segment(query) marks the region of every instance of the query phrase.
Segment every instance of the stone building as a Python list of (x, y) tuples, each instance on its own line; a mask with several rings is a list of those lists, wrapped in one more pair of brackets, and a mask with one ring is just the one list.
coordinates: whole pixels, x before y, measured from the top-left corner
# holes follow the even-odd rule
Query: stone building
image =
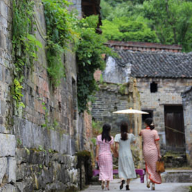
[[(65, 59), (64, 63), (66, 72), (66, 78), (62, 80), (61, 84), (55, 91), (51, 87), (47, 72), (47, 62), (45, 46), (47, 41), (44, 38), (46, 34), (46, 30), (43, 6), (37, 1), (35, 1), (35, 18), (37, 30), (36, 36), (43, 46), (38, 52), (38, 59), (34, 64), (34, 69), (31, 70), (26, 67), (25, 71), (25, 78), (22, 91), (23, 95), (22, 100), (26, 107), (19, 110), (15, 109), (13, 100), (10, 93), (10, 88), (13, 83), (13, 71), (14, 67), (12, 55), (12, 0), (0, 0), (0, 149), (0, 191), (5, 192), (21, 192), (44, 191), (48, 192), (55, 191), (75, 191), (79, 189), (80, 179), (84, 176), (80, 172), (77, 166), (77, 159), (76, 152), (84, 150), (88, 150), (92, 147), (90, 141), (91, 135), (91, 116), (86, 113), (79, 115), (77, 108), (77, 74), (76, 57), (72, 50), (65, 54)], [(82, 12), (82, 4), (81, 0), (75, 0), (73, 7), (78, 9), (80, 16)]]
[(184, 119), (185, 133), (186, 149), (187, 160), (192, 167), (192, 117), (192, 87), (188, 87), (182, 94), (183, 103), (184, 115)]
[[(116, 58), (108, 57), (105, 70), (102, 74), (103, 83), (110, 83), (115, 81), (119, 84), (134, 82), (134, 88), (137, 102), (138, 104), (140, 101), (140, 108), (137, 108), (148, 112), (150, 114), (142, 116), (142, 121), (148, 117), (152, 117), (161, 139), (161, 149), (165, 152), (178, 153), (176, 152), (185, 153), (186, 147), (185, 140), (191, 136), (185, 131), (183, 113), (183, 109), (181, 93), (185, 90), (186, 86), (192, 86), (192, 72), (191, 53), (181, 53), (181, 46), (170, 46), (152, 43), (116, 42), (112, 41), (107, 44), (114, 48), (120, 57)], [(105, 121), (106, 117), (114, 119), (111, 123), (119, 120), (110, 112), (116, 108), (110, 109), (116, 103), (118, 103), (116, 110), (125, 109), (130, 107), (134, 107), (130, 99), (125, 99), (124, 103), (121, 102), (122, 97), (120, 97), (115, 100), (111, 97), (115, 97), (118, 93), (111, 94), (108, 100), (105, 93), (100, 90), (96, 96), (96, 102), (93, 106), (92, 115), (96, 120)], [(105, 105), (111, 101), (111, 107), (105, 108)], [(106, 101), (103, 105), (101, 101), (106, 97)]]

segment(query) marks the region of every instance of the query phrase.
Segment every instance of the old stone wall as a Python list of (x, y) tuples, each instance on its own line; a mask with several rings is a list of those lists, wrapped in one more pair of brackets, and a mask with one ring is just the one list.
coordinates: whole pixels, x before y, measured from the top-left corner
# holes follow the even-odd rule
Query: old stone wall
[(11, 47), (11, 24), (12, 20), (11, 15), (11, 0), (1, 0), (0, 3), (0, 180), (1, 186), (1, 191), (10, 192), (14, 191), (15, 189), (14, 185), (13, 185), (16, 181), (16, 139), (14, 134), (12, 134), (10, 126), (8, 125), (7, 118), (11, 113), (10, 109), (11, 107), (11, 101), (10, 103), (11, 98), (9, 93), (10, 91), (10, 85), (13, 79), (10, 75), (10, 69), (12, 68)]
[[(192, 85), (192, 80), (190, 79), (161, 79), (137, 78), (137, 85), (136, 85), (140, 93), (141, 105), (141, 109), (144, 110), (152, 110), (153, 114), (153, 117), (156, 128), (158, 131), (160, 136), (161, 148), (164, 149), (166, 148), (165, 126), (164, 113), (164, 106), (167, 105), (182, 105), (182, 99), (181, 94), (185, 89), (186, 86), (188, 86)], [(157, 85), (158, 89), (156, 93), (151, 93), (150, 88), (150, 84), (153, 82), (157, 83)]]
[(139, 94), (135, 85), (135, 81), (134, 79), (130, 79), (129, 83), (120, 85), (120, 84), (111, 83), (107, 83), (105, 82), (101, 84), (99, 84), (99, 90), (96, 94), (95, 96), (95, 100), (92, 105), (92, 116), (95, 121), (99, 121), (103, 126), (104, 123), (108, 123), (112, 126), (112, 130), (111, 132), (113, 136), (118, 133), (120, 132), (120, 125), (121, 121), (125, 121), (128, 122), (129, 127), (129, 131), (133, 132), (136, 136), (138, 141), (136, 146), (132, 148), (134, 151), (135, 164), (139, 167), (141, 166), (141, 162), (140, 159), (142, 158), (141, 141), (138, 135), (141, 129), (141, 115), (135, 114), (133, 115), (129, 114), (114, 114), (113, 112), (118, 110), (129, 109), (129, 108), (140, 109), (140, 103)]
[(186, 153), (188, 162), (192, 167), (192, 117), (192, 90), (190, 86), (184, 93), (182, 93), (183, 104), (184, 112), (184, 117), (185, 131), (186, 149)]
[(91, 117), (85, 113), (85, 114), (78, 115), (77, 102), (77, 77), (76, 56), (72, 51), (68, 51), (64, 56), (64, 62), (66, 77), (61, 81), (61, 85), (55, 89), (51, 87), (49, 78), (47, 73), (46, 44), (45, 36), (46, 34), (46, 29), (43, 8), (42, 4), (36, 1), (35, 8), (35, 18), (37, 30), (36, 35), (37, 39), (42, 43), (43, 48), (38, 51), (38, 60), (35, 61), (33, 69), (26, 67), (24, 72), (25, 78), (23, 85), (23, 96), (22, 100), (25, 105), (25, 108), (17, 110), (11, 97), (10, 91), (10, 87), (13, 81), (13, 59), (11, 55), (11, 25), (12, 19), (11, 0), (0, 0), (0, 94), (0, 144), (1, 148), (0, 153), (0, 191), (7, 192), (17, 192), (15, 191), (26, 192), (38, 191), (45, 192), (58, 191), (63, 192), (69, 190), (76, 191), (79, 187), (80, 170), (77, 167), (77, 158), (74, 153), (85, 149), (90, 150), (90, 137), (85, 138), (91, 130)]
[(71, 4), (69, 8), (71, 10), (77, 10), (79, 14), (79, 17), (83, 16), (82, 15), (82, 1), (80, 0), (70, 0), (68, 1), (72, 3)]

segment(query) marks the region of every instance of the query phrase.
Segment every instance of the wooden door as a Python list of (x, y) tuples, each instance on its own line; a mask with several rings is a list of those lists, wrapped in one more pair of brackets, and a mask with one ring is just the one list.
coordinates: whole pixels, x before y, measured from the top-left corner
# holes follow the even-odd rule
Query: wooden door
[(183, 114), (183, 110), (182, 106), (165, 106), (165, 126), (166, 142), (166, 146), (167, 150), (175, 151), (176, 152), (180, 152), (185, 151), (185, 140), (184, 125)]

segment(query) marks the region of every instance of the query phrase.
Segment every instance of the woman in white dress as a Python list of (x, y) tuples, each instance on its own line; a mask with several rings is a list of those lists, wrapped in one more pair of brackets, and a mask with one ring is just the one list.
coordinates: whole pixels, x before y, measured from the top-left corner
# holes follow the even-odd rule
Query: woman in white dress
[(129, 187), (130, 181), (132, 178), (136, 178), (135, 168), (131, 151), (131, 143), (135, 143), (135, 137), (132, 133), (128, 133), (128, 125), (126, 122), (122, 122), (120, 126), (121, 133), (116, 135), (115, 138), (115, 148), (119, 158), (118, 161), (118, 169), (119, 177), (121, 180), (120, 190), (121, 188), (122, 190), (124, 183), (125, 185), (125, 180), (127, 181), (126, 190), (130, 190)]

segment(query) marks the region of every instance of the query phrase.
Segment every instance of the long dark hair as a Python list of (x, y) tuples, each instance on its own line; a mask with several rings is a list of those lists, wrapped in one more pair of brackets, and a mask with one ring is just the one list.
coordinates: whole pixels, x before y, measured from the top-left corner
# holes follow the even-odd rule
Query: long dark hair
[(153, 119), (151, 118), (147, 118), (145, 119), (145, 123), (149, 128), (150, 126), (150, 128), (152, 131), (155, 127), (153, 123)]
[(109, 124), (104, 124), (103, 126), (102, 137), (102, 141), (105, 140), (105, 142), (109, 141), (107, 142), (111, 141), (110, 130), (111, 130), (111, 126)]
[(128, 139), (128, 134), (127, 136), (128, 130), (128, 126), (127, 122), (121, 122), (120, 128), (121, 130), (121, 140), (125, 141), (126, 140)]

